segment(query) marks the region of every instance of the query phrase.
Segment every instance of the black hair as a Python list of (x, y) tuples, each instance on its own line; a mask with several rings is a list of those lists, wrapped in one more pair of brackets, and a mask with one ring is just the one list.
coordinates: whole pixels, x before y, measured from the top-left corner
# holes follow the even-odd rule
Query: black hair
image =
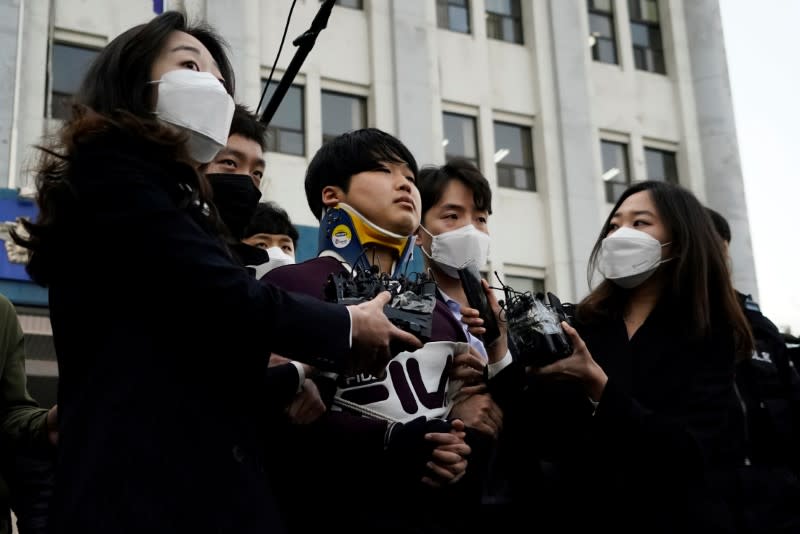
[(305, 179), (305, 188), (308, 205), (317, 219), (321, 219), (323, 210), (322, 191), (326, 186), (337, 186), (347, 193), (352, 175), (378, 168), (382, 162), (405, 163), (417, 179), (418, 167), (415, 159), (407, 147), (394, 136), (375, 128), (365, 128), (341, 134), (323, 145), (317, 152), (308, 166)]
[(267, 142), (266, 137), (267, 129), (267, 125), (259, 120), (258, 116), (245, 106), (241, 104), (236, 104), (230, 129), (229, 135), (239, 135), (249, 140), (257, 142), (264, 153), (267, 149)]
[(476, 166), (471, 161), (461, 158), (454, 158), (444, 165), (440, 166), (426, 166), (421, 169), (416, 183), (421, 195), (421, 220), (424, 221), (425, 213), (439, 202), (447, 186), (451, 180), (460, 180), (473, 194), (473, 201), (476, 208), (491, 214), (492, 191), (488, 181)]
[[(672, 259), (660, 267), (665, 283), (660, 298), (667, 299), (678, 307), (674, 326), (696, 340), (709, 335), (713, 325), (726, 324), (733, 333), (739, 357), (747, 357), (752, 351), (752, 337), (734, 290), (722, 243), (712, 224), (705, 208), (691, 191), (679, 185), (660, 181), (644, 181), (633, 184), (625, 190), (607, 217), (591, 253), (588, 272), (590, 282), (596, 268), (603, 240), (610, 232), (612, 218), (626, 199), (636, 193), (645, 192), (649, 194), (664, 225), (671, 236), (670, 248)], [(594, 316), (620, 315), (630, 292), (605, 279), (578, 305), (579, 318), (590, 319)]]
[(730, 243), (731, 241), (731, 230), (728, 221), (718, 212), (710, 208), (705, 207), (715, 229), (719, 235), (725, 242)]
[(274, 202), (260, 202), (254, 215), (245, 230), (244, 235), (245, 238), (261, 233), (276, 235), (281, 234), (289, 236), (292, 240), (295, 247), (299, 238), (299, 233), (291, 221), (287, 212)]
[[(157, 96), (156, 85), (151, 83), (151, 71), (171, 34), (178, 30), (197, 38), (207, 49), (216, 62), (228, 93), (232, 95), (235, 87), (234, 73), (225, 51), (227, 45), (209, 26), (202, 22), (189, 24), (184, 13), (168, 11), (143, 24), (135, 26), (116, 37), (94, 59), (74, 99), (70, 117), (47, 146), (39, 146), (41, 157), (36, 169), (38, 217), (35, 222), (23, 220), (26, 236), (11, 230), (11, 237), (18, 244), (30, 250), (26, 270), (33, 280), (46, 287), (56, 268), (50, 258), (51, 251), (58, 246), (61, 222), (72, 217), (80, 208), (70, 179), (73, 157), (82, 146), (124, 132), (128, 139), (148, 142), (152, 153), (176, 161), (187, 161), (186, 144), (189, 134), (157, 120), (153, 113)], [(203, 177), (197, 176), (199, 202), (210, 198), (210, 187)], [(219, 222), (213, 213), (208, 220), (209, 227), (219, 229)]]

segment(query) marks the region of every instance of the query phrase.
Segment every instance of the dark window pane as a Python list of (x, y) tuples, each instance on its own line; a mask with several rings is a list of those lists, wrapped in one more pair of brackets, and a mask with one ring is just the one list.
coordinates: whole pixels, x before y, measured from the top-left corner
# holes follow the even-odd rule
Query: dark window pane
[(656, 149), (646, 148), (645, 151), (647, 174), (648, 179), (653, 180), (667, 181), (673, 183), (678, 183), (677, 166), (674, 152), (660, 150)]
[(495, 122), (494, 127), (496, 152), (494, 156), (497, 170), (498, 182), (500, 186), (532, 191), (536, 191), (532, 149), (532, 137), (530, 128), (504, 123)]
[(437, 0), (437, 27), (445, 29), (449, 29), (449, 9), (447, 0)]
[(53, 47), (52, 68), (53, 78), (51, 87), (54, 92), (73, 94), (77, 91), (94, 58), (98, 55), (98, 51), (91, 49), (65, 44), (55, 43)]
[(51, 103), (50, 118), (65, 119), (69, 118), (71, 111), (72, 95), (78, 91), (81, 83), (93, 60), (98, 54), (97, 50), (60, 43), (54, 43), (52, 51), (52, 77), (50, 85), (51, 97)]
[(486, 8), (486, 11), (503, 15), (512, 15), (512, 6), (513, 0), (486, 0), (485, 4)]
[(468, 11), (464, 8), (461, 7), (451, 6), (448, 11), (449, 15), (449, 29), (453, 31), (464, 33), (469, 33), (470, 31)]
[[(303, 87), (293, 85), (289, 87), (273, 117), (268, 127), (267, 136), (267, 147), (268, 151), (299, 155), (305, 155), (304, 135)], [(279, 82), (272, 81), (266, 93), (263, 106), (267, 105)], [(262, 79), (262, 89), (266, 81)]]
[(444, 112), (443, 117), (444, 134), (446, 143), (444, 147), (446, 158), (458, 156), (463, 157), (478, 162), (478, 150), (475, 119), (472, 117)]
[(505, 275), (505, 284), (509, 286), (516, 291), (522, 292), (543, 293), (545, 289), (544, 280), (536, 278), (523, 277), (521, 276)]
[(596, 40), (593, 50), (593, 59), (602, 62), (613, 64), (617, 64), (616, 44), (611, 40), (601, 38)]
[(610, 16), (593, 13), (589, 14), (590, 31), (594, 33), (595, 32), (604, 37), (609, 37), (613, 35), (612, 19)]
[(613, 12), (613, 0), (589, 0), (589, 8), (593, 10)]
[(636, 46), (647, 48), (650, 46), (650, 30), (648, 26), (644, 24), (632, 23), (631, 26), (631, 37), (633, 45)]
[(486, 5), (486, 13), (487, 35), (489, 38), (507, 41), (508, 42), (523, 43), (523, 37), (521, 15), (521, 9), (519, 0), (487, 0)]
[(337, 93), (323, 91), (321, 100), (322, 108), (322, 126), (323, 140), (333, 137), (346, 132), (366, 127), (366, 102), (364, 98)]
[(628, 161), (627, 144), (601, 140), (602, 172), (602, 178), (605, 184), (606, 201), (613, 204), (630, 184)]
[(297, 155), (304, 155), (304, 138), (302, 133), (295, 132), (284, 130), (279, 132), (278, 152)]
[(630, 25), (635, 65), (637, 69), (666, 74), (663, 53), (663, 46), (658, 14), (658, 6), (656, 0), (629, 0), (629, 6), (631, 21)]
[(652, 61), (653, 71), (655, 72), (664, 74), (666, 72), (663, 53), (659, 51), (653, 50), (652, 53)]
[(362, 9), (363, 5), (362, 0), (336, 0), (336, 4), (341, 6), (346, 7), (357, 9)]
[(658, 23), (659, 21), (659, 17), (657, 0), (642, 0), (643, 4), (642, 15), (643, 15), (643, 19), (651, 22)]

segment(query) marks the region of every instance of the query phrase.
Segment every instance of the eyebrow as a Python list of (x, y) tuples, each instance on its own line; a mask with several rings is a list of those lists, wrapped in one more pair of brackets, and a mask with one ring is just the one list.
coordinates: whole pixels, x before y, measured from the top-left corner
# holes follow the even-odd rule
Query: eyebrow
[(465, 211), (466, 209), (465, 207), (459, 204), (449, 203), (448, 204), (444, 204), (441, 209), (444, 210), (448, 210)]
[[(655, 217), (654, 213), (648, 210), (639, 210), (631, 212), (633, 216), (642, 215), (647, 215)], [(618, 211), (616, 212), (615, 212), (612, 218), (618, 217), (622, 216), (622, 212)]]

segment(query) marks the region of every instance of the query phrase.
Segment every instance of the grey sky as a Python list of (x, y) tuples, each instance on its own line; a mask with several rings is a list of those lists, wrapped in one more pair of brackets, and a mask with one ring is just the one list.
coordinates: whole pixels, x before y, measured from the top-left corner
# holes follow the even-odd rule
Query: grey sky
[(719, 0), (721, 9), (741, 160), (742, 164), (762, 311), (781, 328), (789, 326), (796, 336), (800, 332), (800, 167), (800, 68), (796, 57), (800, 32), (796, 26), (800, 16), (800, 0)]

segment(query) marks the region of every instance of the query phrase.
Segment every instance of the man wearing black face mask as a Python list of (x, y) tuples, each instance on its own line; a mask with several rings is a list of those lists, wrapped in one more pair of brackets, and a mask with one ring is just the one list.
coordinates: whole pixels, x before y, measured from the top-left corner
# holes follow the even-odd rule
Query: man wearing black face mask
[(227, 144), (205, 168), (205, 174), (212, 188), (214, 204), (224, 225), (225, 241), (235, 260), (244, 266), (257, 266), (268, 262), (269, 256), (265, 251), (242, 242), (245, 230), (256, 211), (261, 195), (259, 188), (266, 164), (263, 155), (266, 150), (266, 126), (258, 120), (257, 116), (241, 104), (236, 104)]
[[(211, 186), (213, 195), (212, 199), (223, 225), (222, 236), (234, 259), (254, 275), (265, 272), (263, 268), (269, 261), (269, 254), (262, 248), (242, 242), (247, 227), (256, 213), (261, 195), (259, 188), (265, 166), (263, 155), (266, 149), (266, 126), (245, 106), (236, 104), (227, 144), (205, 168), (205, 175)], [(266, 404), (279, 410), (286, 409), (292, 416), (292, 421), (309, 422), (325, 411), (324, 404), (310, 379), (306, 379), (312, 372), (311, 366), (274, 355), (270, 358), (270, 401)]]

